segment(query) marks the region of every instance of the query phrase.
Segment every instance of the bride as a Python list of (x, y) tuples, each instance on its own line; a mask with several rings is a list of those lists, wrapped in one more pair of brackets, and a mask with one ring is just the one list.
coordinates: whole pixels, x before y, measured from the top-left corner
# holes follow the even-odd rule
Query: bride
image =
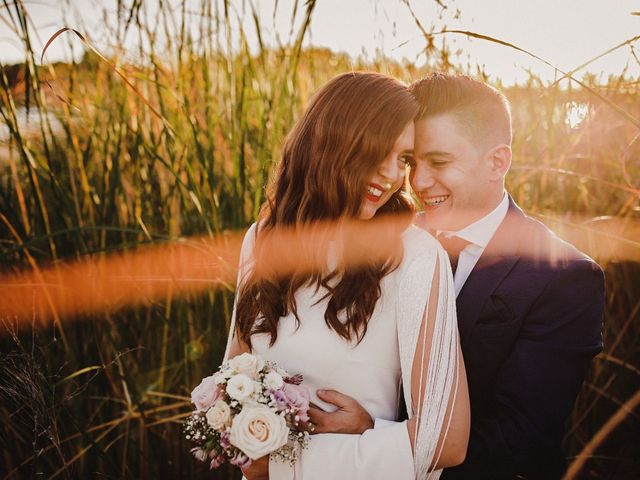
[[(334, 78), (320, 89), (285, 141), (281, 163), (258, 222), (250, 227), (243, 243), (235, 307), (225, 358), (250, 350), (304, 377), (304, 384), (313, 392), (320, 388), (341, 391), (357, 400), (373, 418), (394, 421), (402, 392), (409, 419), (403, 422), (377, 422), (376, 427), (361, 434), (320, 433), (312, 436), (310, 444), (293, 467), (264, 457), (243, 471), (247, 479), (387, 479), (438, 478), (440, 469), (463, 462), (469, 433), (469, 407), (465, 371), (459, 347), (452, 276), (447, 257), (435, 238), (410, 224), (412, 205), (403, 189), (406, 166), (412, 157), (417, 106), (406, 87), (395, 79), (377, 73), (351, 72)], [(300, 248), (277, 244), (278, 232), (288, 228), (303, 235), (320, 222), (341, 225), (373, 219), (358, 238), (338, 228), (305, 238)], [(308, 260), (284, 274), (257, 267), (274, 261), (275, 251), (295, 253)], [(373, 245), (388, 249), (390, 254), (363, 259), (362, 252)], [(312, 403), (328, 412), (336, 408), (312, 393)], [(392, 218), (391, 222), (379, 222), (379, 218)]]

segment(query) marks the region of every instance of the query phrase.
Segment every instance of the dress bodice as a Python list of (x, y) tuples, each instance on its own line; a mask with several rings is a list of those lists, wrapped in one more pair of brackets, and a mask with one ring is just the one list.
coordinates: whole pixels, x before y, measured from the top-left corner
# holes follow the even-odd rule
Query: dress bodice
[(310, 390), (312, 402), (328, 411), (334, 411), (334, 407), (321, 401), (315, 394), (316, 389), (333, 389), (355, 398), (374, 418), (395, 419), (398, 402), (398, 396), (401, 374), (397, 339), (396, 310), (397, 293), (392, 273), (382, 279), (381, 296), (368, 323), (366, 334), (360, 343), (346, 340), (328, 327), (324, 319), (328, 299), (321, 300), (326, 292), (325, 288), (303, 287), (297, 291), (295, 296), (300, 324), (292, 313), (279, 319), (277, 340), (273, 346), (269, 346), (269, 334), (259, 334), (252, 336), (253, 351), (268, 360), (275, 361), (291, 374), (303, 374), (304, 384)]
[[(398, 340), (398, 303), (400, 299), (399, 289), (410, 265), (418, 257), (424, 254), (426, 232), (411, 226), (402, 236), (403, 246), (403, 257), (399, 266), (381, 280), (381, 294), (368, 324), (366, 333), (361, 342), (346, 340), (328, 327), (324, 319), (328, 299), (323, 299), (327, 291), (323, 287), (307, 286), (299, 289), (295, 296), (299, 320), (299, 324), (292, 312), (279, 319), (277, 340), (273, 346), (269, 345), (270, 336), (266, 334), (252, 335), (252, 346), (255, 353), (268, 360), (274, 361), (291, 374), (303, 374), (304, 384), (310, 391), (313, 403), (328, 411), (333, 411), (335, 407), (320, 400), (315, 393), (317, 389), (333, 389), (355, 398), (373, 418), (394, 420), (397, 414), (401, 379), (401, 370)], [(249, 230), (243, 248), (243, 256), (249, 263), (256, 229), (255, 223)], [(425, 281), (421, 290), (428, 290), (431, 281)], [(336, 264), (333, 259), (328, 258), (328, 265)], [(408, 295), (418, 288), (408, 289)]]

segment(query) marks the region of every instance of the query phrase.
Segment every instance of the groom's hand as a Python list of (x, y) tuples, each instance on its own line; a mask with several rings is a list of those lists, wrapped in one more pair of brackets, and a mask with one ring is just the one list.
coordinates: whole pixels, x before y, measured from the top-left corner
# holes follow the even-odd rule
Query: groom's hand
[(312, 433), (331, 433), (360, 434), (369, 429), (373, 428), (374, 424), (372, 419), (366, 410), (353, 398), (333, 390), (317, 390), (316, 393), (319, 398), (325, 402), (334, 405), (339, 408), (334, 412), (326, 412), (314, 406), (310, 406), (309, 416), (315, 427)]

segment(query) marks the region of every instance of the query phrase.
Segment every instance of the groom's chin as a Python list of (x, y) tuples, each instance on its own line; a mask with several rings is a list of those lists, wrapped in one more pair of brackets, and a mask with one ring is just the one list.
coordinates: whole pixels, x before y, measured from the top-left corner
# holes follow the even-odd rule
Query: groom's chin
[(434, 231), (451, 230), (449, 226), (451, 222), (448, 222), (446, 217), (435, 212), (424, 209), (423, 214), (423, 220), (424, 218), (423, 226), (429, 230)]

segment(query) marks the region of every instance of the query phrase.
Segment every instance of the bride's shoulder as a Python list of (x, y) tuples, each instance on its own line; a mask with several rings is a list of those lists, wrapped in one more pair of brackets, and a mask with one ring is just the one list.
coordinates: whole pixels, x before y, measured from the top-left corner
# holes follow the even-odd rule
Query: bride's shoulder
[(246, 260), (250, 257), (254, 249), (255, 245), (256, 237), (258, 226), (257, 222), (254, 222), (246, 231), (243, 238), (241, 249), (241, 259)]
[(437, 248), (439, 243), (434, 236), (424, 229), (413, 224), (411, 224), (402, 234), (403, 245), (407, 248), (416, 249), (422, 249), (426, 247)]
[(244, 242), (255, 242), (255, 238), (257, 233), (258, 226), (258, 222), (253, 222), (250, 226), (245, 233), (244, 240)]
[(408, 264), (412, 263), (414, 260), (422, 258), (425, 259), (434, 257), (440, 248), (439, 242), (428, 232), (422, 228), (412, 224), (403, 232), (402, 237), (404, 252), (403, 263)]
[(251, 270), (254, 264), (253, 251), (255, 246), (255, 242), (257, 229), (257, 223), (253, 223), (245, 233), (242, 243), (238, 268), (238, 284), (244, 281), (245, 277)]

